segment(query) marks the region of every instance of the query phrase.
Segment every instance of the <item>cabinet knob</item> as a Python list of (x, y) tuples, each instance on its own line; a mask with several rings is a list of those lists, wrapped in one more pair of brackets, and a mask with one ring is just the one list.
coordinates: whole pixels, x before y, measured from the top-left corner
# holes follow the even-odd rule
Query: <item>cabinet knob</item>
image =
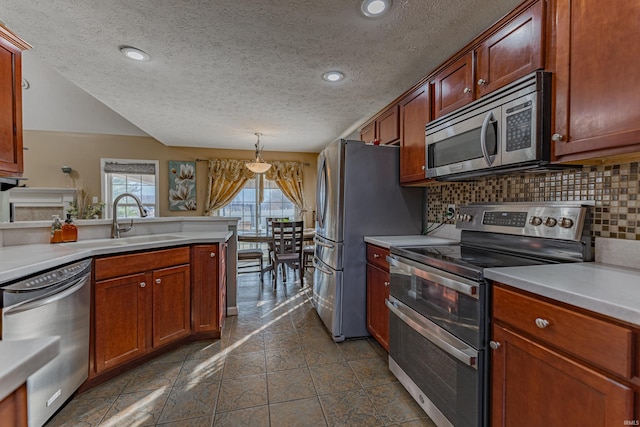
[(385, 287), (387, 287), (391, 284), (390, 283), (389, 281), (385, 281), (384, 284)]
[(465, 87), (467, 88), (464, 88), (463, 92), (466, 94), (471, 93), (472, 89), (471, 91), (471, 88)]
[(374, 252), (373, 257), (376, 259), (380, 258), (380, 254), (375, 253)]
[(563, 140), (564, 138), (564, 136), (560, 134), (556, 133), (552, 135), (551, 139), (555, 142), (559, 142)]
[(141, 289), (142, 288), (146, 287), (146, 283), (145, 282), (141, 282), (140, 285)]
[(212, 252), (211, 254), (210, 252), (210, 257), (213, 258), (217, 255), (216, 254)]
[(484, 85), (488, 82), (484, 79), (479, 79), (477, 83), (479, 85)]
[(421, 168), (423, 170), (427, 169), (425, 168), (427, 167), (423, 165)]
[(161, 283), (161, 279), (159, 278), (157, 279), (155, 279), (155, 283), (160, 284)]
[(489, 346), (490, 344), (491, 349), (496, 350), (500, 348), (501, 346), (502, 345), (498, 342), (494, 341), (490, 341)]
[(547, 328), (549, 325), (550, 324), (548, 320), (540, 318), (536, 318), (535, 321), (536, 326), (541, 329)]

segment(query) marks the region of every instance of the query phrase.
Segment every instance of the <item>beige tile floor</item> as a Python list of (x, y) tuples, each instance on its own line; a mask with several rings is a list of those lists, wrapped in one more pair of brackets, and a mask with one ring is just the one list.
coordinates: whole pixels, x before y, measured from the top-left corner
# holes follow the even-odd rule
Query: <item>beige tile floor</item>
[(385, 350), (372, 339), (349, 340), (338, 344), (333, 342), (309, 301), (311, 274), (307, 273), (304, 288), (290, 274), (285, 287), (280, 283), (274, 291), (268, 277), (261, 286), (256, 272), (239, 275), (238, 286), (238, 316), (227, 318), (221, 340), (191, 343), (159, 357), (102, 385), (76, 396), (49, 422), (47, 426), (283, 426), (380, 426), (384, 425), (435, 426), (388, 370)]

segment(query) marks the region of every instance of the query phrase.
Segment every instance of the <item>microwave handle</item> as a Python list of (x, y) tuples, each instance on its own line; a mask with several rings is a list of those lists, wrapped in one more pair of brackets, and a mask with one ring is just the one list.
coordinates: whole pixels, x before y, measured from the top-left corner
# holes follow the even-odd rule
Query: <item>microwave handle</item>
[(484, 119), (481, 130), (481, 149), (485, 160), (488, 166), (492, 166), (492, 161), (486, 147), (486, 134), (489, 124), (491, 120), (495, 120), (495, 118), (492, 111), (489, 111)]

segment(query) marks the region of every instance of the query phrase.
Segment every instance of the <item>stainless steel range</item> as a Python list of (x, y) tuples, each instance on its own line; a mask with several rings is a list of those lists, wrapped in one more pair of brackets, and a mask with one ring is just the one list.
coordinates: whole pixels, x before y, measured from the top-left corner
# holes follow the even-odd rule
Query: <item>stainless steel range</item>
[(484, 278), (483, 270), (487, 268), (587, 261), (592, 259), (589, 208), (574, 202), (569, 203), (535, 204), (523, 203), (479, 204), (462, 207), (456, 218), (456, 227), (462, 230), (460, 245), (417, 247), (391, 247), (391, 256), (387, 258), (391, 267), (390, 296), (386, 303), (390, 310), (389, 368), (438, 426), (488, 426), (489, 352), (488, 354), (491, 285)]

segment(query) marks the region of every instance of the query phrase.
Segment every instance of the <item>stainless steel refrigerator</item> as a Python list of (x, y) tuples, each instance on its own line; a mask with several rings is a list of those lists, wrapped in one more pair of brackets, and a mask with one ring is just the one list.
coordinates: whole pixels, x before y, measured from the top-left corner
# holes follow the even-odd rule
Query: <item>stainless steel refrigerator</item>
[(313, 302), (320, 317), (336, 341), (369, 335), (366, 326), (366, 250), (364, 235), (390, 235), (421, 234), (424, 190), (419, 188), (399, 187), (399, 147), (366, 145), (363, 141), (339, 140), (326, 147), (319, 155), (316, 200), (316, 234), (315, 241)]

